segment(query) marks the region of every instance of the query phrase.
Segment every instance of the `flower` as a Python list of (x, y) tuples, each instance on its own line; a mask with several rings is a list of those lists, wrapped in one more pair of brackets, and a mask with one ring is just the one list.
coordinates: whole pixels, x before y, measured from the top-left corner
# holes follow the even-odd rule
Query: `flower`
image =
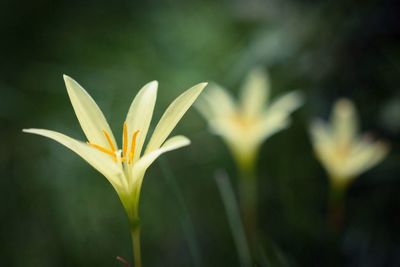
[(123, 127), (122, 148), (119, 149), (109, 125), (105, 117), (91, 96), (74, 79), (64, 75), (65, 85), (76, 115), (88, 141), (82, 142), (57, 132), (43, 129), (23, 129), (24, 132), (41, 135), (59, 142), (79, 155), (108, 179), (118, 194), (132, 224), (139, 224), (138, 206), (141, 187), (144, 175), (148, 167), (163, 153), (189, 145), (191, 140), (183, 136), (178, 135), (167, 139), (170, 134), (185, 113), (195, 101), (206, 85), (206, 83), (201, 83), (187, 90), (172, 102), (163, 115), (155, 128), (143, 154), (142, 152), (152, 117), (155, 104), (158, 85), (157, 81), (153, 81), (147, 84), (138, 92), (129, 109)]
[(196, 106), (200, 112), (208, 122), (212, 132), (220, 136), (224, 139), (240, 166), (246, 168), (253, 164), (259, 148), (264, 140), (276, 133), (288, 127), (290, 122), (289, 115), (303, 103), (300, 92), (292, 92), (287, 94), (268, 104), (268, 100), (270, 92), (270, 85), (268, 77), (262, 69), (256, 68), (249, 73), (242, 88), (239, 103), (235, 103), (230, 94), (226, 90), (214, 84), (199, 100)]
[(366, 135), (362, 137), (358, 135), (358, 125), (356, 111), (353, 103), (347, 99), (340, 99), (334, 105), (330, 123), (326, 123), (319, 120), (315, 120), (310, 127), (312, 143), (317, 157), (322, 163), (329, 175), (333, 186), (340, 188), (344, 187), (359, 175), (377, 164), (384, 159), (388, 152), (388, 145), (381, 141), (372, 141), (370, 136)]

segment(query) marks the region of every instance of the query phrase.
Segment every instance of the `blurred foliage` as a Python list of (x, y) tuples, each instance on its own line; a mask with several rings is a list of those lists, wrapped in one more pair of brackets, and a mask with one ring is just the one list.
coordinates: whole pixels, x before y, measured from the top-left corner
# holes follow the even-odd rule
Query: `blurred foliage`
[[(121, 266), (114, 256), (131, 257), (127, 220), (115, 193), (103, 177), (60, 145), (40, 137), (22, 134), (21, 128), (34, 127), (52, 129), (83, 139), (83, 135), (69, 102), (61, 76), (64, 72), (79, 81), (98, 102), (114, 130), (121, 134), (123, 117), (135, 93), (148, 81), (156, 79), (161, 83), (153, 124), (171, 100), (189, 86), (204, 80), (215, 81), (236, 92), (245, 73), (257, 63), (270, 69), (273, 95), (278, 95), (293, 89), (301, 89), (307, 98), (305, 106), (294, 114), (292, 126), (265, 142), (258, 164), (261, 237), (267, 250), (266, 257), (277, 266), (400, 266), (400, 226), (399, 133), (400, 35), (399, 4), (393, 0), (340, 1), (280, 1), (276, 0), (184, 1), (23, 1), (1, 0), (0, 5), (0, 94), (1, 148), (0, 152), (1, 190), (0, 255), (4, 266)], [(149, 170), (144, 181), (141, 202), (143, 260), (145, 266), (195, 266), (189, 244), (195, 241), (202, 266), (238, 266), (238, 259), (220, 196), (213, 176), (216, 169), (225, 168), (235, 184), (236, 169), (226, 148), (220, 139), (210, 134), (203, 119), (192, 109), (184, 118), (175, 132), (187, 135), (192, 141), (192, 146), (165, 156), (169, 161), (166, 167), (176, 181), (174, 186), (157, 164)], [(391, 153), (384, 162), (355, 181), (347, 194), (345, 227), (338, 237), (326, 225), (327, 176), (313, 155), (308, 134), (308, 123), (316, 116), (327, 116), (333, 101), (342, 96), (351, 98), (359, 109), (363, 129), (391, 142)], [(182, 221), (191, 224), (194, 234), (188, 234)]]

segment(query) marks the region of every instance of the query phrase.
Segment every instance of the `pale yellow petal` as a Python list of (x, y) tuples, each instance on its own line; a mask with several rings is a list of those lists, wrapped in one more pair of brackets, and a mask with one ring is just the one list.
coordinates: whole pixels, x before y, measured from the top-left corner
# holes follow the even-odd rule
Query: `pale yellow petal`
[(277, 100), (259, 116), (257, 120), (254, 121), (255, 132), (254, 139), (255, 137), (260, 143), (274, 134), (288, 127), (290, 123), (290, 113), (299, 107), (302, 103), (302, 98), (300, 93), (296, 92), (286, 94)]
[(257, 131), (255, 134), (254, 138), (258, 140), (259, 144), (260, 143), (268, 138), (274, 134), (288, 127), (290, 123), (290, 121), (287, 115), (286, 114), (278, 113), (271, 113), (266, 116), (264, 116), (257, 126)]
[(354, 105), (349, 99), (339, 99), (334, 105), (331, 120), (332, 126), (336, 137), (335, 137), (339, 144), (344, 145), (351, 143), (356, 137), (357, 133), (358, 124), (356, 112)]
[(211, 84), (213, 85), (208, 86), (206, 91), (199, 98), (196, 102), (195, 106), (200, 113), (206, 120), (208, 123), (210, 130), (216, 134), (223, 135), (226, 131), (227, 134), (232, 133), (236, 134), (237, 125), (234, 121), (237, 116), (236, 107), (233, 99), (231, 95), (225, 89), (215, 84)]
[(158, 157), (164, 153), (186, 146), (190, 144), (190, 140), (184, 136), (174, 136), (169, 139), (159, 148), (145, 155), (141, 158), (133, 165), (132, 172), (135, 176), (135, 174), (139, 174), (146, 171), (146, 170)]
[(349, 155), (348, 164), (348, 172), (353, 176), (357, 176), (369, 169), (373, 167), (383, 160), (386, 156), (388, 152), (388, 145), (380, 141), (371, 143), (371, 141), (361, 140), (357, 146), (357, 150), (353, 152), (353, 153)]
[(110, 145), (106, 137), (102, 131), (106, 131), (109, 135), (115, 147), (116, 147), (116, 142), (108, 123), (107, 123), (106, 119), (98, 106), (92, 98), (86, 91), (83, 87), (82, 87), (74, 80), (68, 76), (64, 75), (65, 85), (76, 115), (83, 130), (89, 142), (105, 147), (109, 148)]
[(130, 107), (126, 118), (128, 137), (129, 141), (127, 147), (131, 149), (132, 136), (135, 131), (139, 131), (134, 153), (134, 162), (139, 158), (151, 121), (156, 100), (157, 93), (158, 83), (157, 81), (152, 81), (144, 86), (138, 93), (134, 99)]
[[(145, 155), (133, 164), (131, 171), (131, 179), (129, 182), (130, 186), (128, 192), (130, 192), (127, 197), (127, 204), (125, 208), (129, 215), (132, 211), (131, 217), (138, 218), (138, 210), (137, 206), (139, 202), (140, 194), (141, 189), (144, 176), (147, 169), (160, 155), (166, 152), (177, 149), (181, 147), (186, 146), (190, 144), (190, 140), (183, 136), (175, 136), (166, 141), (162, 147), (152, 152)], [(134, 203), (134, 208), (129, 207), (130, 203)]]
[(270, 89), (270, 85), (269, 78), (265, 71), (261, 68), (256, 68), (251, 71), (248, 75), (242, 87), (241, 96), (241, 105), (242, 111), (244, 116), (253, 117), (260, 113), (263, 109), (266, 104), (267, 99), (269, 95)]
[(65, 146), (76, 153), (106, 177), (116, 189), (121, 186), (121, 180), (122, 174), (121, 170), (117, 164), (113, 161), (112, 157), (91, 147), (91, 146), (83, 142), (79, 141), (60, 133), (53, 131), (42, 129), (24, 129), (23, 132), (30, 133), (40, 135), (54, 140)]
[(336, 149), (330, 127), (325, 123), (319, 120), (316, 120), (311, 124), (310, 129), (311, 139), (314, 150), (317, 156), (326, 169), (327, 169), (331, 172), (332, 169), (336, 167), (335, 149)]
[(301, 93), (297, 91), (293, 91), (282, 96), (276, 100), (268, 107), (267, 112), (272, 112), (283, 113), (288, 114), (299, 108), (303, 103), (304, 102), (303, 97)]
[(234, 100), (229, 92), (225, 89), (216, 84), (211, 84), (213, 85), (208, 86), (206, 92), (200, 97), (204, 101), (208, 108), (210, 113), (214, 116), (223, 117), (230, 116), (238, 111), (237, 110)]
[(194, 106), (204, 118), (207, 122), (208, 121), (213, 119), (215, 115), (207, 101), (201, 97), (195, 102)]
[(146, 154), (159, 148), (163, 142), (164, 142), (175, 127), (179, 121), (194, 102), (203, 90), (207, 84), (205, 83), (201, 83), (187, 90), (171, 103), (161, 118), (155, 129), (146, 149)]
[(312, 142), (314, 145), (323, 144), (327, 145), (332, 146), (333, 142), (331, 130), (329, 126), (324, 122), (320, 120), (314, 120), (311, 125), (310, 127), (310, 131)]
[(227, 119), (225, 119), (217, 120), (219, 119), (209, 120), (209, 125), (210, 131), (214, 134), (219, 135), (224, 139), (230, 142), (234, 142), (244, 140), (248, 140), (247, 131), (241, 127), (236, 123), (231, 120)]

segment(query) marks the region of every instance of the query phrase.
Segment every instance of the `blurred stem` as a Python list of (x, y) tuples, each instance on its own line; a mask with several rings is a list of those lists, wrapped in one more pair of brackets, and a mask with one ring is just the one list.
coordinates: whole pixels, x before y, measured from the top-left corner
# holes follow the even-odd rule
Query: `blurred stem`
[(140, 228), (141, 228), (139, 223), (134, 223), (136, 224), (132, 224), (131, 229), (131, 235), (133, 252), (134, 260), (135, 264), (134, 267), (140, 267), (142, 266), (141, 259), (141, 253), (140, 234)]
[(332, 183), (330, 187), (329, 203), (328, 218), (328, 222), (329, 224), (335, 232), (340, 232), (343, 226), (344, 221), (345, 203), (345, 197), (347, 186), (346, 184), (336, 184)]
[(239, 210), (233, 189), (229, 181), (227, 174), (223, 171), (218, 171), (215, 175), (216, 182), (220, 191), (222, 200), (225, 208), (230, 226), (237, 250), (240, 262), (242, 267), (248, 267), (252, 266), (251, 262), (251, 258), (249, 248), (244, 229), (240, 216)]
[(256, 156), (245, 162), (247, 164), (239, 164), (239, 171), (240, 175), (238, 192), (239, 192), (240, 207), (245, 229), (253, 254), (256, 252), (257, 242), (257, 200), (258, 196), (257, 191), (257, 179), (255, 169)]
[(168, 160), (162, 157), (159, 161), (162, 172), (176, 198), (182, 224), (188, 244), (193, 260), (194, 266), (199, 267), (203, 265), (202, 262), (200, 250), (196, 236), (193, 222), (190, 216), (188, 208), (186, 204), (176, 176), (174, 174), (169, 166)]

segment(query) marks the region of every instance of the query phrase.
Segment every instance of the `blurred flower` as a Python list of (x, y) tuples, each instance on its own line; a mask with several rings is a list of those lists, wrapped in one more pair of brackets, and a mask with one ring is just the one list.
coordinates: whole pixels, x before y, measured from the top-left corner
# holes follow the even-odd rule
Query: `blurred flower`
[(312, 142), (317, 156), (327, 170), (333, 186), (339, 188), (343, 188), (359, 175), (363, 172), (371, 168), (384, 159), (388, 152), (388, 145), (380, 141), (372, 141), (370, 137), (366, 135), (362, 137), (358, 135), (358, 122), (355, 108), (352, 102), (347, 99), (340, 99), (334, 105), (330, 124), (317, 120), (312, 123), (311, 128), (311, 132)]
[(70, 99), (81, 126), (89, 142), (82, 142), (57, 132), (41, 129), (24, 129), (23, 132), (38, 134), (52, 139), (62, 144), (75, 152), (106, 177), (118, 194), (128, 215), (132, 226), (139, 223), (138, 206), (142, 180), (147, 169), (161, 154), (190, 144), (189, 139), (183, 136), (175, 136), (166, 140), (179, 121), (202, 91), (206, 84), (202, 83), (190, 88), (171, 103), (159, 121), (148, 143), (145, 152), (141, 153), (151, 121), (156, 99), (158, 83), (154, 81), (147, 84), (138, 92), (131, 105), (123, 126), (122, 149), (118, 148), (113, 134), (103, 114), (95, 102), (85, 90), (74, 80), (67, 76), (63, 76)]
[(257, 238), (258, 240), (257, 211), (257, 197), (258, 193), (257, 178), (255, 171), (255, 165), (259, 149), (263, 141), (275, 133), (289, 126), (289, 115), (302, 104), (302, 98), (299, 92), (291, 92), (279, 98), (270, 104), (268, 104), (268, 100), (270, 92), (269, 78), (262, 69), (257, 68), (250, 71), (242, 87), (239, 103), (236, 103), (228, 92), (219, 86), (215, 85), (208, 89), (203, 96), (199, 100), (196, 106), (208, 122), (212, 132), (222, 137), (227, 144), (232, 153), (237, 164), (240, 175), (238, 190), (242, 218), (247, 238), (250, 245), (250, 249), (255, 255), (258, 251)]
[(239, 103), (235, 103), (230, 94), (226, 90), (214, 84), (199, 100), (196, 106), (208, 122), (212, 131), (223, 138), (229, 147), (238, 163), (243, 169), (253, 165), (259, 149), (263, 141), (277, 132), (288, 127), (290, 122), (289, 115), (303, 103), (300, 92), (292, 92), (280, 97), (272, 103), (268, 104), (268, 100), (270, 92), (270, 86), (268, 77), (262, 69), (258, 68), (252, 70), (248, 75), (242, 89)]

